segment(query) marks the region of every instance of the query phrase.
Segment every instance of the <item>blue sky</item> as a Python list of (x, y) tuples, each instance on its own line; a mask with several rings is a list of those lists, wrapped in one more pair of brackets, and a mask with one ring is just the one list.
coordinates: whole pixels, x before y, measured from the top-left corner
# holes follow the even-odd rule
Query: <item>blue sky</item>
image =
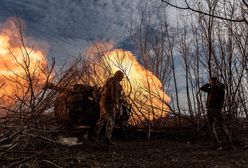
[(88, 47), (91, 42), (96, 41), (112, 41), (116, 46), (120, 46), (126, 49), (132, 49), (132, 46), (129, 45), (130, 41), (130, 23), (134, 27), (138, 26), (142, 11), (146, 5), (151, 10), (152, 22), (157, 23), (161, 18), (161, 12), (164, 12), (162, 8), (157, 8), (161, 2), (160, 0), (0, 0), (0, 25), (8, 18), (15, 15), (15, 13), (26, 22), (25, 34), (32, 37), (37, 40), (46, 42), (48, 45), (48, 57), (55, 57), (58, 64), (64, 64), (69, 57), (76, 56)]

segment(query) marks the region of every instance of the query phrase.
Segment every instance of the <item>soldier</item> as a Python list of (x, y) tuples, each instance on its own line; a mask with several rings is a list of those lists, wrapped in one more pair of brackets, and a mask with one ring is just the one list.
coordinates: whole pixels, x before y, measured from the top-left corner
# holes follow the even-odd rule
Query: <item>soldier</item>
[(100, 104), (100, 117), (96, 124), (95, 131), (96, 139), (99, 136), (101, 129), (105, 122), (107, 123), (106, 127), (105, 138), (107, 144), (111, 145), (113, 144), (111, 140), (112, 136), (112, 132), (115, 125), (115, 121), (116, 113), (118, 112), (119, 108), (119, 103), (121, 95), (122, 87), (120, 83), (121, 80), (123, 79), (124, 75), (122, 71), (118, 70), (114, 75), (115, 76), (108, 79), (107, 79), (103, 87), (99, 104)]
[(218, 82), (217, 77), (212, 77), (209, 82), (201, 87), (200, 90), (208, 93), (206, 105), (207, 110), (207, 114), (210, 132), (216, 146), (218, 150), (221, 150), (222, 148), (219, 141), (215, 126), (217, 122), (224, 134), (229, 145), (233, 150), (234, 148), (232, 144), (232, 141), (230, 133), (225, 124), (221, 112), (224, 102), (225, 88), (224, 84)]

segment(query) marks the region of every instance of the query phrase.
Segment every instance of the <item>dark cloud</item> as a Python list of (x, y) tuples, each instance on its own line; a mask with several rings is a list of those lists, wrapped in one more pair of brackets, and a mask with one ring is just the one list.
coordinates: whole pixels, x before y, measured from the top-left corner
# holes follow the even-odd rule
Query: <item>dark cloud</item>
[(100, 40), (109, 40), (113, 41), (117, 44), (120, 44), (130, 36), (129, 31), (131, 21), (134, 27), (139, 23), (142, 10), (144, 10), (145, 4), (152, 9), (152, 21), (156, 22), (160, 15), (158, 10), (153, 7), (160, 5), (160, 0), (83, 0), (0, 0), (1, 9), (0, 16), (0, 21), (2, 21), (16, 12), (19, 16), (25, 20), (28, 26), (25, 33), (30, 36), (33, 36), (42, 40), (47, 41), (50, 47), (49, 52), (49, 56), (57, 57), (62, 60), (72, 55), (76, 55), (84, 49), (91, 41)]
[(43, 1), (25, 0), (6, 0), (5, 3), (6, 8), (14, 10), (27, 19), (27, 20), (35, 31), (35, 29), (39, 29), (40, 31), (45, 32), (49, 35), (57, 35), (62, 36), (68, 38), (79, 38), (90, 39), (94, 38), (107, 39), (112, 39), (117, 40), (122, 37), (128, 35), (127, 29), (130, 22), (130, 18), (137, 20), (139, 17), (144, 5), (145, 1), (143, 0), (104, 0), (98, 1), (86, 0), (88, 1), (82, 0), (75, 1), (69, 0), (47, 0)]

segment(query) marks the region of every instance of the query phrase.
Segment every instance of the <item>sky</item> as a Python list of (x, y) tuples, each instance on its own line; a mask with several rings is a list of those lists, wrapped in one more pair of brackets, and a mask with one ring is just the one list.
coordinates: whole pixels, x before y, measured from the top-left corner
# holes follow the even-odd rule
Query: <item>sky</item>
[[(159, 22), (164, 20), (166, 14), (169, 24), (172, 24), (176, 22), (176, 9), (162, 6), (160, 0), (0, 0), (0, 27), (11, 17), (16, 15), (25, 22), (25, 27), (24, 32), (25, 36), (29, 37), (43, 46), (47, 53), (47, 59), (55, 58), (57, 67), (62, 66), (73, 57), (77, 57), (81, 53), (87, 49), (93, 42), (99, 41), (110, 42), (114, 44), (115, 48), (121, 48), (130, 51), (135, 54), (135, 47), (130, 36), (130, 28), (137, 28), (140, 22), (142, 13), (145, 9), (150, 12), (151, 20), (155, 28)], [(177, 72), (179, 81), (184, 81), (184, 74), (182, 69), (180, 66)], [(185, 82), (179, 82), (179, 88), (183, 93), (185, 86), (182, 84)]]
[(160, 0), (0, 0), (0, 24), (3, 24), (8, 18), (17, 14), (26, 24), (24, 35), (30, 36), (36, 40), (47, 44), (47, 58), (55, 57), (57, 64), (64, 64), (71, 56), (77, 56), (88, 47), (93, 41), (110, 41), (117, 47), (132, 50), (133, 48), (130, 36), (130, 26), (137, 27), (140, 21), (142, 12), (145, 8), (150, 10), (152, 21), (155, 24), (160, 21), (165, 13), (164, 8), (158, 7), (162, 4)]

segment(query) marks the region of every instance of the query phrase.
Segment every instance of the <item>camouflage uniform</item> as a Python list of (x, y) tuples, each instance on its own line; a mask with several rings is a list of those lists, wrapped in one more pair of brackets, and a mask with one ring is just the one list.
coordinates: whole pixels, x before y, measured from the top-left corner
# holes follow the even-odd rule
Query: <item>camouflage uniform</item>
[(208, 93), (206, 106), (207, 110), (207, 114), (210, 131), (212, 137), (214, 141), (217, 146), (220, 146), (220, 142), (215, 128), (216, 124), (217, 123), (221, 129), (223, 131), (229, 145), (232, 145), (232, 141), (230, 133), (225, 124), (222, 115), (221, 110), (223, 106), (224, 102), (225, 88), (224, 84), (217, 82), (217, 78), (215, 77), (212, 78), (215, 80), (216, 80), (216, 84), (212, 84), (208, 83), (202, 86), (200, 89), (201, 90)]
[(95, 133), (97, 137), (99, 136), (101, 129), (105, 122), (107, 123), (106, 128), (105, 136), (106, 140), (110, 140), (112, 136), (112, 132), (115, 125), (115, 120), (116, 114), (119, 109), (119, 102), (121, 95), (122, 86), (120, 85), (120, 81), (121, 81), (123, 77), (123, 73), (121, 71), (117, 71), (115, 74), (115, 76), (110, 78), (105, 82), (102, 92), (99, 104), (100, 104), (100, 119), (97, 121), (95, 129)]

